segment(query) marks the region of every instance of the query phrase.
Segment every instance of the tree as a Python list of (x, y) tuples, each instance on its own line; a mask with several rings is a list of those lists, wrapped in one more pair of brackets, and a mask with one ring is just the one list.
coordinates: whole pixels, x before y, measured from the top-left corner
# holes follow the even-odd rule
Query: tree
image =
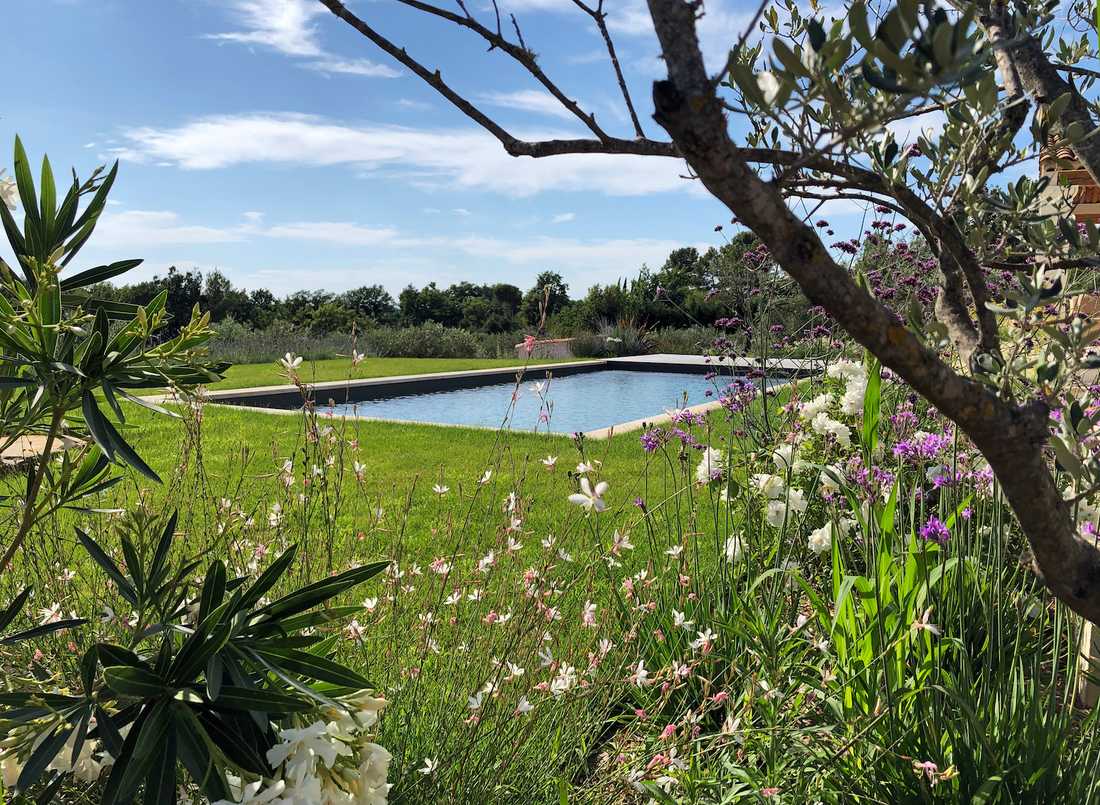
[(524, 318), (529, 325), (534, 326), (538, 325), (543, 314), (543, 309), (545, 305), (545, 315), (548, 320), (569, 305), (568, 286), (561, 275), (552, 271), (543, 271), (537, 277), (534, 286), (524, 295), (521, 311)]
[[(1095, 226), (1079, 234), (1068, 204), (1049, 197), (1041, 180), (1003, 178), (1004, 169), (1032, 160), (1048, 145), (1073, 149), (1084, 173), (1100, 184), (1100, 137), (1096, 135), (1095, 71), (1082, 65), (1096, 37), (1089, 4), (1078, 1), (1069, 6), (1069, 22), (1085, 31), (1079, 40), (1061, 37), (1046, 6), (990, 0), (953, 0), (953, 11), (909, 0), (880, 13), (855, 0), (834, 21), (803, 16), (795, 2), (778, 9), (764, 0), (751, 23), (770, 39), (752, 45), (753, 30), (745, 30), (717, 76), (707, 73), (696, 29), (700, 0), (646, 0), (668, 76), (653, 83), (653, 116), (669, 139), (649, 138), (636, 111), (600, 4), (573, 3), (602, 33), (633, 129), (628, 136), (612, 136), (553, 81), (523, 39), (517, 21), (514, 42), (503, 28), (422, 0), (398, 0), (425, 15), (451, 22), (520, 65), (592, 134), (587, 138), (526, 141), (516, 137), (403, 47), (387, 38), (338, 0), (318, 1), (500, 141), (509, 155), (539, 158), (562, 154), (632, 154), (685, 160), (694, 178), (765, 244), (772, 259), (854, 339), (957, 424), (989, 461), (1032, 549), (1034, 565), (1054, 594), (1093, 623), (1100, 620), (1100, 549), (1077, 526), (1082, 507), (1092, 507), (1100, 480), (1100, 465), (1083, 443), (1098, 422), (1074, 396), (1074, 373), (1089, 365), (1085, 354), (1094, 332), (1080, 317), (1050, 316), (1051, 304), (1065, 306), (1097, 268)], [(929, 243), (940, 277), (933, 319), (904, 323), (837, 260), (808, 219), (792, 210), (791, 201), (817, 205), (836, 198), (869, 201), (905, 217)], [(931, 110), (946, 112), (937, 138), (923, 136), (901, 144), (885, 125)], [(1003, 301), (992, 298), (987, 278), (991, 269), (1015, 272), (1018, 284)], [(1066, 407), (1058, 436), (1051, 437), (1050, 407)], [(729, 116), (743, 123), (744, 143), (733, 142)], [(1001, 323), (1010, 321), (1019, 337), (1002, 338)], [(1046, 457), (1048, 445), (1058, 454), (1057, 466)]]
[(391, 295), (379, 284), (350, 289), (339, 296), (339, 302), (354, 312), (356, 316), (367, 319), (380, 324), (391, 324), (396, 321), (398, 314), (398, 309)]

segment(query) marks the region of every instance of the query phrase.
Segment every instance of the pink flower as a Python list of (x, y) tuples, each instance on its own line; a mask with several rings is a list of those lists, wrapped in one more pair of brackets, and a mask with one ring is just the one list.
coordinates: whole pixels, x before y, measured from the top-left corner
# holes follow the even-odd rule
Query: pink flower
[(677, 728), (675, 724), (670, 723), (661, 731), (660, 738), (663, 740), (668, 740), (674, 737)]
[(526, 335), (523, 342), (526, 353), (529, 357), (533, 353), (536, 343), (536, 338), (532, 335)]

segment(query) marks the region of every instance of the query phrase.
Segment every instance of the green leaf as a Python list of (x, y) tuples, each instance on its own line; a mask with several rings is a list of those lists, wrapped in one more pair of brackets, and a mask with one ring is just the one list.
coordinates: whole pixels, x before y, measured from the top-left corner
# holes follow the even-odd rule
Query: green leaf
[(44, 241), (51, 249), (54, 241), (54, 229), (57, 201), (56, 186), (52, 169), (47, 156), (44, 155), (41, 166), (40, 185), (41, 198), (40, 205), (43, 228)]
[(119, 646), (102, 642), (95, 645), (102, 666), (127, 666), (143, 668), (147, 666), (132, 650)]
[(26, 640), (40, 637), (54, 632), (67, 630), (88, 623), (87, 619), (78, 618), (76, 619), (66, 619), (52, 623), (42, 624), (0, 639), (0, 645), (9, 645)]
[(121, 695), (139, 698), (150, 698), (163, 695), (170, 690), (165, 680), (146, 668), (124, 665), (104, 667), (104, 675), (107, 686), (112, 690)]
[(70, 727), (62, 727), (57, 729), (34, 750), (19, 775), (15, 788), (16, 792), (24, 792), (36, 783), (48, 765), (52, 762), (64, 745), (74, 728)]
[(316, 707), (316, 702), (303, 698), (284, 693), (258, 688), (246, 688), (222, 685), (217, 701), (210, 702), (210, 706), (216, 709), (282, 714), (308, 711)]
[(385, 560), (365, 565), (309, 585), (276, 601), (256, 612), (266, 614), (265, 623), (300, 613), (333, 598), (381, 573), (392, 562)]
[(105, 265), (101, 265), (78, 273), (61, 280), (61, 287), (63, 291), (70, 291), (96, 283), (106, 281), (129, 271), (142, 263), (143, 259), (128, 259)]
[[(15, 137), (14, 156), (14, 172), (24, 213), (28, 239), (33, 239), (42, 244), (41, 231), (41, 219), (38, 208), (38, 202), (27, 156), (19, 135)], [(36, 257), (43, 258), (47, 255), (35, 254)]]
[(175, 533), (178, 516), (178, 510), (174, 510), (165, 526), (149, 569), (148, 582), (150, 588), (157, 587), (163, 575), (167, 573), (167, 560)]
[(103, 569), (117, 586), (121, 595), (130, 603), (136, 606), (138, 599), (135, 589), (122, 573), (114, 562), (93, 539), (77, 526), (75, 530), (80, 541), (85, 549), (96, 563)]
[(230, 794), (223, 770), (216, 762), (211, 750), (212, 742), (191, 708), (179, 701), (172, 703), (172, 708), (178, 744), (178, 755), (195, 783), (210, 801), (230, 798)]
[(91, 390), (85, 390), (82, 399), (82, 411), (92, 437), (109, 458), (113, 461), (117, 453), (124, 462), (132, 466), (142, 474), (151, 480), (161, 484), (160, 478), (119, 434), (115, 428), (99, 409)]
[(199, 621), (205, 620), (209, 613), (223, 602), (226, 589), (226, 571), (225, 564), (220, 560), (215, 560), (210, 566), (203, 584), (200, 598)]
[(292, 649), (274, 650), (256, 646), (255, 651), (263, 655), (274, 664), (279, 665), (283, 670), (323, 682), (359, 690), (372, 687), (371, 683), (359, 674), (332, 660), (304, 651)]
[(239, 605), (242, 609), (246, 609), (256, 603), (280, 578), (292, 562), (297, 552), (297, 545), (292, 545), (272, 562), (241, 598)]
[(174, 727), (168, 729), (164, 739), (156, 749), (145, 783), (143, 804), (148, 805), (174, 805), (177, 800), (176, 786), (177, 744), (177, 736)]
[(0, 614), (0, 632), (7, 628), (21, 611), (23, 606), (33, 590), (33, 586), (27, 585)]

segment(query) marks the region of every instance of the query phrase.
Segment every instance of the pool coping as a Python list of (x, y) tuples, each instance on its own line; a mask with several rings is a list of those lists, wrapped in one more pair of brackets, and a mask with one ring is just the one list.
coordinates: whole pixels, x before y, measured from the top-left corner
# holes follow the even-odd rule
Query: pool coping
[[(400, 395), (414, 391), (446, 390), (487, 385), (497, 379), (515, 378), (522, 372), (520, 382), (550, 373), (558, 377), (622, 367), (632, 371), (680, 372), (687, 374), (700, 374), (719, 368), (743, 371), (766, 370), (773, 374), (785, 375), (788, 380), (770, 386), (774, 390), (789, 384), (792, 379), (819, 374), (824, 369), (824, 361), (818, 358), (761, 360), (753, 358), (709, 358), (705, 356), (658, 353), (660, 354), (530, 365), (394, 376), (356, 380), (328, 381), (306, 384), (313, 394), (315, 409), (320, 415), (336, 418), (334, 413), (325, 414), (323, 409), (335, 401), (335, 397), (323, 398), (324, 392), (344, 392), (345, 404), (353, 404), (352, 392), (375, 391), (370, 399)], [(202, 396), (206, 403), (247, 411), (284, 415), (301, 413), (301, 408), (278, 407), (277, 402), (293, 403), (301, 399), (300, 388), (291, 384), (207, 391)], [(670, 422), (673, 415), (663, 412), (646, 417), (583, 432), (587, 439), (604, 440), (616, 435)], [(494, 427), (340, 414), (339, 418), (398, 424), (414, 424), (496, 431), (501, 428)], [(680, 409), (696, 413), (707, 413), (721, 407), (721, 402), (716, 400)], [(556, 431), (530, 431), (548, 435), (569, 437), (571, 433)], [(173, 401), (172, 394), (151, 398), (159, 402)], [(272, 404), (248, 404), (249, 401)]]

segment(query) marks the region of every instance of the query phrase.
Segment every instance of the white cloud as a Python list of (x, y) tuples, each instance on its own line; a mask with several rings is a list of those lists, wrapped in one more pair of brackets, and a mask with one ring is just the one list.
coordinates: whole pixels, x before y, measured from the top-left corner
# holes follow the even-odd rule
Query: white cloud
[[(694, 184), (681, 178), (686, 170), (681, 160), (625, 155), (576, 154), (540, 159), (509, 157), (493, 137), (477, 129), (424, 129), (370, 124), (352, 126), (312, 116), (292, 114), (250, 114), (200, 118), (176, 128), (143, 127), (125, 133), (129, 144), (113, 150), (117, 156), (137, 161), (166, 161), (191, 170), (214, 169), (249, 163), (271, 163), (297, 167), (346, 165), (369, 173), (382, 170), (400, 173), (403, 180), (431, 187), (445, 186), (493, 191), (511, 196), (528, 196), (547, 191), (599, 191), (612, 196), (630, 196), (693, 188)], [(535, 133), (518, 132), (519, 136), (562, 137), (558, 132), (544, 131)]]
[(337, 73), (364, 76), (368, 77), (395, 78), (401, 75), (400, 71), (387, 65), (376, 63), (366, 59), (343, 59), (331, 57), (306, 63), (304, 67), (324, 73)]
[(287, 55), (303, 57), (321, 57), (324, 53), (317, 40), (317, 28), (311, 21), (325, 10), (319, 4), (310, 0), (232, 0), (226, 4), (231, 10), (244, 30), (224, 33), (210, 34), (207, 38), (244, 44), (265, 46)]
[[(416, 129), (374, 124), (352, 126), (302, 114), (247, 114), (202, 118), (173, 129), (142, 128), (126, 132), (129, 143), (112, 152), (124, 159), (143, 162), (168, 162), (188, 169), (201, 170), (245, 164), (268, 163), (298, 167), (344, 165), (370, 173), (385, 169), (398, 173), (405, 179), (424, 186), (490, 190), (509, 196), (531, 196), (547, 190), (598, 190), (609, 196), (637, 196), (695, 187), (681, 177), (687, 171), (679, 159), (627, 155), (573, 154), (540, 159), (510, 157), (492, 136), (475, 129)], [(557, 132), (542, 132), (532, 136), (559, 136)]]
[(561, 119), (579, 122), (577, 117), (548, 92), (539, 90), (529, 89), (510, 92), (488, 92), (479, 94), (478, 98), (482, 103), (509, 109), (531, 112), (550, 116)]
[(592, 275), (587, 284), (598, 281), (606, 281), (623, 276), (634, 276), (642, 264), (660, 265), (672, 250), (686, 245), (679, 241), (643, 238), (629, 239), (584, 240), (544, 236), (529, 239), (515, 240), (473, 235), (447, 241), (448, 245), (474, 257), (491, 258), (519, 265), (552, 266), (583, 271)]
[(348, 222), (314, 221), (292, 222), (265, 227), (260, 226), (264, 214), (254, 211), (243, 213), (245, 223), (226, 227), (198, 225), (184, 222), (179, 214), (173, 211), (129, 210), (117, 213), (108, 211), (103, 213), (92, 241), (97, 248), (106, 249), (131, 248), (156, 248), (166, 246), (223, 244), (268, 238), (321, 242), (330, 244), (355, 246), (376, 245), (393, 240), (398, 234), (396, 229), (385, 227), (370, 227)]
[(206, 38), (219, 41), (266, 47), (288, 56), (310, 60), (300, 63), (305, 68), (327, 73), (338, 73), (370, 77), (393, 78), (401, 75), (400, 71), (390, 66), (373, 62), (364, 58), (347, 59), (329, 53), (319, 44), (317, 28), (313, 21), (317, 16), (327, 13), (326, 9), (314, 0), (230, 0), (226, 4), (243, 30), (210, 34)]
[(359, 246), (378, 245), (394, 239), (398, 230), (382, 227), (370, 227), (348, 222), (321, 222), (298, 222), (273, 226), (256, 233), (262, 237), (316, 241), (332, 244)]
[(245, 236), (245, 227), (224, 228), (184, 224), (177, 213), (170, 211), (129, 210), (115, 213), (107, 209), (101, 216), (93, 238), (96, 248), (124, 248), (225, 243), (243, 240)]
[(465, 208), (453, 208), (452, 213), (457, 216), (466, 217), (472, 215), (471, 211)]
[(552, 216), (551, 222), (556, 224), (566, 223), (575, 220), (575, 213), (571, 212), (567, 212)]

